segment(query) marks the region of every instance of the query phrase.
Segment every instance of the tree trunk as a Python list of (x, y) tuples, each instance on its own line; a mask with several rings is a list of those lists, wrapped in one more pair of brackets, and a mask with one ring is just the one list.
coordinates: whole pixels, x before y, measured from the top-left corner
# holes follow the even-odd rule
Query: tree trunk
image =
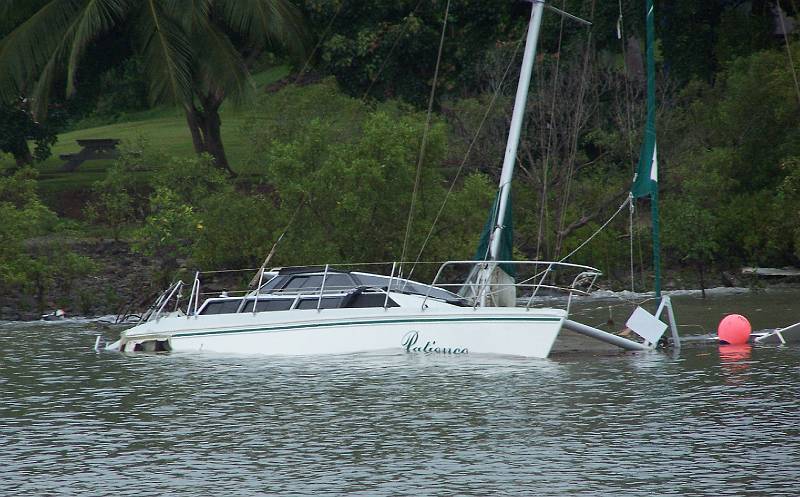
[(185, 107), (186, 120), (192, 137), (194, 150), (197, 154), (208, 153), (214, 158), (214, 164), (234, 178), (237, 174), (231, 169), (226, 156), (221, 135), (221, 121), (218, 111), (221, 100), (208, 97), (202, 110), (192, 105)]
[(194, 149), (197, 154), (205, 153), (205, 149), (201, 132), (201, 126), (199, 120), (200, 118), (199, 111), (192, 106), (187, 106), (185, 110), (186, 119), (191, 135)]
[(206, 151), (214, 157), (216, 165), (228, 172), (229, 175), (236, 176), (235, 172), (231, 169), (227, 159), (222, 141), (221, 132), (221, 121), (217, 109), (206, 111), (204, 118), (203, 134), (205, 143)]
[(21, 168), (25, 166), (33, 164), (33, 158), (30, 149), (26, 140), (22, 139), (17, 145), (14, 150), (12, 154), (15, 160), (17, 168)]

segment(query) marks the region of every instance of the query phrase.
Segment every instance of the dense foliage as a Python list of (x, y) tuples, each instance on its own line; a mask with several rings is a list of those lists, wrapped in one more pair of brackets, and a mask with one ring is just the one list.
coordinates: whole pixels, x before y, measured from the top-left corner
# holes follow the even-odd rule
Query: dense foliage
[(0, 291), (7, 292), (21, 287), (30, 298), (29, 304), (37, 307), (40, 312), (45, 308), (45, 296), (57, 279), (67, 285), (74, 277), (90, 272), (93, 266), (90, 260), (76, 254), (64, 245), (63, 235), (65, 228), (54, 213), (41, 203), (36, 192), (36, 172), (29, 168), (24, 168), (7, 177), (0, 177), (0, 262)]
[[(168, 157), (147, 143), (131, 143), (90, 194), (82, 219), (116, 239), (126, 240), (156, 264), (165, 280), (175, 268), (257, 266), (283, 233), (273, 265), (411, 259), (435, 260), (471, 256), (496, 189), (530, 5), (526, 2), (451, 1), (436, 93), (408, 240), (406, 234), (435, 63), (447, 1), (400, 1), (294, 0), (272, 24), (245, 23), (244, 6), (271, 2), (151, 2), (159, 7), (156, 17), (134, 16), (136, 1), (71, 2), (67, 18), (87, 20), (86, 31), (64, 42), (50, 36), (43, 21), (32, 22), (32, 13), (57, 2), (7, 2), (16, 14), (0, 24), (0, 55), (6, 99), (0, 107), (0, 145), (38, 138), (42, 125), (17, 113), (12, 121), (2, 117), (20, 95), (41, 95), (56, 87), (55, 99), (76, 116), (115, 118), (154, 103), (144, 98), (170, 95), (186, 112), (198, 156)], [(797, 30), (782, 34), (799, 17), (794, 2), (722, 2), (657, 0), (658, 138), (664, 261), (673, 273), (690, 272), (704, 283), (721, 271), (748, 265), (786, 266), (800, 264), (800, 44)], [(515, 250), (519, 257), (561, 259), (593, 235), (625, 199), (638, 155), (644, 119), (643, 1), (604, 2), (566, 0), (557, 6), (593, 22), (591, 29), (547, 12), (518, 157), (518, 172), (514, 186)], [(626, 210), (570, 260), (602, 267), (616, 281), (649, 287), (649, 203), (639, 200), (631, 217)], [(5, 281), (23, 281), (24, 240), (41, 235), (54, 216), (37, 202), (3, 204), (4, 217), (31, 226), (5, 234), (9, 241), (0, 258)], [(217, 149), (197, 145), (207, 133), (219, 135), (219, 107), (228, 96), (243, 105), (244, 128), (227, 131), (248, 139), (246, 175), (233, 180), (219, 171), (228, 161)], [(285, 47), (304, 48), (303, 30), (288, 28), (301, 11), (316, 48), (305, 52), (288, 78), (265, 91), (251, 92), (250, 69), (288, 63), (288, 51), (266, 43), (271, 36)], [(161, 35), (151, 21), (168, 20), (170, 39), (150, 36), (151, 44), (140, 45), (142, 30)], [(93, 25), (92, 4), (113, 6), (107, 24)]]

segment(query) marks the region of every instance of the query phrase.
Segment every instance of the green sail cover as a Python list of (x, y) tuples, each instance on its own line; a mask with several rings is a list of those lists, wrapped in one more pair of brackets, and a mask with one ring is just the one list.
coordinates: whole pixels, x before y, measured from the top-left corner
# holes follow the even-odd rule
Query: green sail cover
[(652, 0), (646, 0), (646, 17), (647, 35), (646, 44), (647, 88), (647, 117), (643, 143), (641, 148), (637, 170), (631, 192), (634, 197), (653, 197), (658, 189), (658, 170), (656, 136), (655, 114), (656, 110), (655, 91), (654, 31), (654, 9)]
[[(505, 224), (501, 232), (501, 238), (500, 249), (496, 260), (512, 260), (513, 256), (513, 233), (512, 200), (510, 192), (504, 218)], [(489, 257), (491, 235), (495, 227), (498, 212), (499, 192), (491, 208), (489, 216), (484, 226), (474, 260), (487, 260)], [(501, 264), (498, 266), (509, 275), (515, 277), (515, 269), (513, 264)]]

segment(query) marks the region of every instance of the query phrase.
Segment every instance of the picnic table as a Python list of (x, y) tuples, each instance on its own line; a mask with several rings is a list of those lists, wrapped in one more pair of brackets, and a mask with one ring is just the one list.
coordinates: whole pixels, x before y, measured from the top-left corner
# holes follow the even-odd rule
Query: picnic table
[(63, 171), (71, 172), (78, 168), (82, 163), (88, 160), (113, 159), (119, 157), (119, 153), (116, 148), (120, 141), (119, 139), (80, 139), (75, 141), (83, 149), (77, 153), (65, 154), (59, 155), (59, 158), (66, 161), (62, 167)]

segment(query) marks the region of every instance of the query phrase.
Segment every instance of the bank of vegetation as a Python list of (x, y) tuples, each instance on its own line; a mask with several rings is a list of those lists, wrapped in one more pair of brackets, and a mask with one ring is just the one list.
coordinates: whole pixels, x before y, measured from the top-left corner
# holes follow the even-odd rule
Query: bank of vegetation
[[(109, 313), (142, 303), (165, 282), (203, 268), (257, 267), (283, 232), (271, 265), (394, 260), (401, 257), (434, 260), (471, 257), (492, 199), (501, 164), (529, 3), (452, 1), (430, 123), (426, 112), (446, 5), (445, 1), (231, 1), (186, 2), (84, 1), (25, 0), (4, 2), (0, 25), (0, 215), (0, 315), (18, 317), (61, 306), (74, 313)], [(714, 285), (743, 266), (794, 266), (800, 256), (800, 42), (793, 26), (797, 11), (793, 2), (685, 2), (658, 2), (658, 144), (662, 207), (663, 254), (668, 286)], [(642, 55), (644, 1), (609, 3), (569, 0), (563, 8), (595, 22), (590, 30), (547, 14), (523, 133), (514, 192), (515, 252), (519, 257), (558, 260), (578, 246), (615, 212), (627, 195), (643, 132), (644, 86)], [(608, 286), (631, 288), (631, 246), (636, 289), (650, 288), (649, 204), (641, 202), (630, 222), (626, 211), (570, 260), (606, 270)], [(119, 160), (88, 161), (72, 172), (61, 171), (58, 155), (76, 151), (78, 138), (122, 138)], [(415, 187), (418, 193), (407, 244), (406, 227)], [(426, 139), (419, 183), (415, 178), (424, 134)]]

